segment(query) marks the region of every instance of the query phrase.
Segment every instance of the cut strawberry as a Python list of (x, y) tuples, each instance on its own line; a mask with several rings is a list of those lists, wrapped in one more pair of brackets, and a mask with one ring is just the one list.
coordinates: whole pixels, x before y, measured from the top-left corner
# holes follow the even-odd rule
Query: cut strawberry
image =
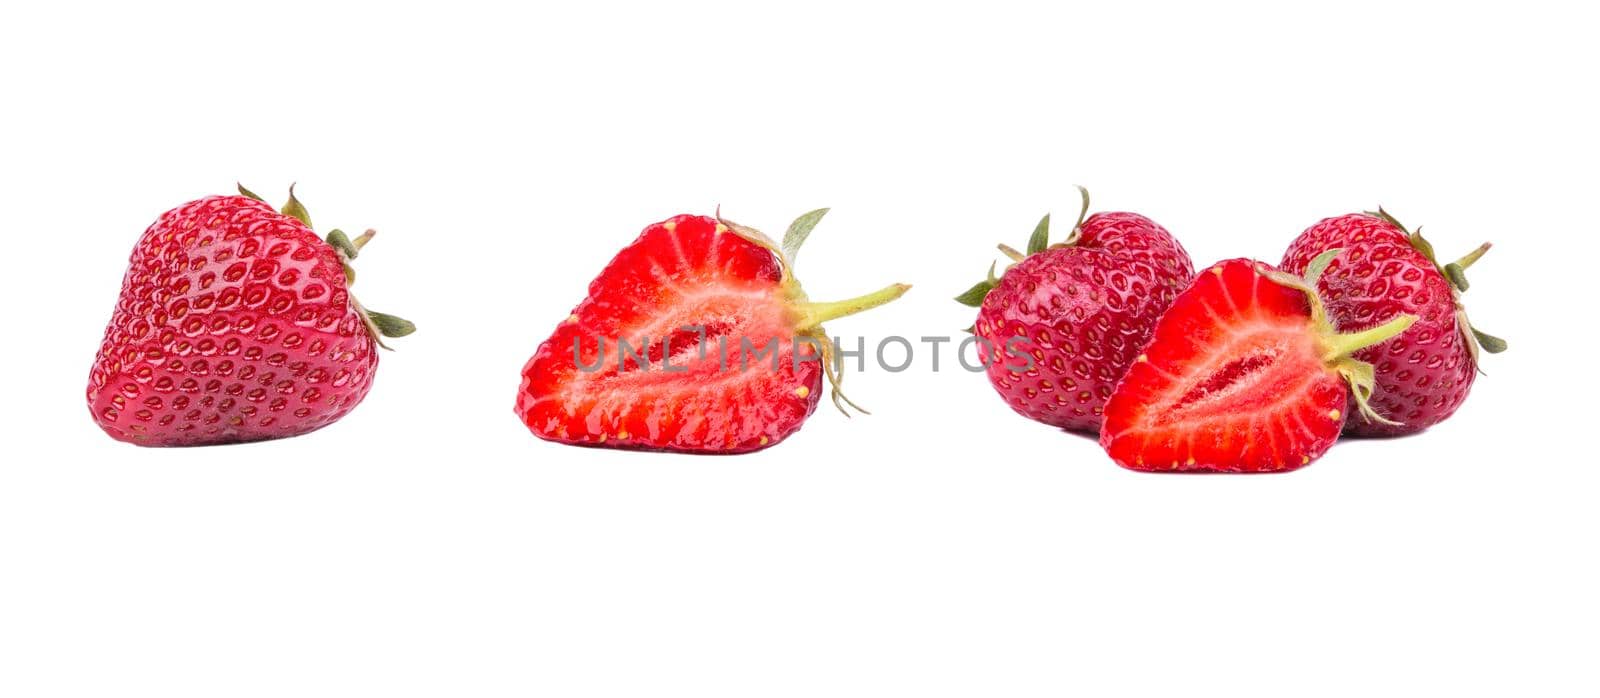
[(823, 322), (894, 301), (910, 287), (899, 283), (859, 298), (837, 303), (810, 303), (791, 273), (791, 259), (826, 209), (804, 215), (792, 225), (781, 247), (756, 230), (712, 217), (681, 215), (646, 228), (637, 240), (620, 252), (589, 286), (589, 295), (539, 348), (525, 368), (515, 411), (535, 435), (545, 439), (579, 445), (702, 453), (740, 453), (772, 446), (793, 433), (816, 408), (825, 375), (835, 384), (833, 399), (842, 411), (849, 402), (837, 389), (838, 377)]
[(1350, 357), (1354, 351), (1389, 340), (1416, 320), (1405, 315), (1363, 332), (1342, 335), (1333, 329), (1314, 290), (1316, 277), (1338, 251), (1334, 249), (1307, 268), (1309, 282), (1246, 258), (1223, 261), (1198, 275), (1157, 323), (1151, 339), (1108, 401), (1101, 443), (1118, 464), (1137, 470), (1256, 472), (1294, 470), (1319, 457), (1335, 442), (1346, 419), (1346, 404), (1353, 392), (1358, 409), (1364, 409), (1373, 384), (1373, 366)]

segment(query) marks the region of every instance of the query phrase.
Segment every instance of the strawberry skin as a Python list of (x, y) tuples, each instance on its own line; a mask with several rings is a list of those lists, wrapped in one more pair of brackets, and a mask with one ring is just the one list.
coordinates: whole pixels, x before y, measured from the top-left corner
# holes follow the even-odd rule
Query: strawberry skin
[[(869, 296), (838, 303), (810, 303), (792, 276), (789, 260), (825, 210), (805, 215), (790, 229), (782, 249), (755, 230), (716, 218), (683, 214), (649, 226), (591, 282), (588, 294), (527, 362), (514, 410), (526, 426), (539, 438), (573, 445), (706, 454), (744, 453), (774, 446), (798, 430), (818, 405), (825, 376), (834, 379), (830, 347), (819, 323), (886, 303), (904, 293), (908, 287), (896, 284)], [(626, 358), (618, 340), (629, 341)], [(772, 354), (757, 354), (775, 346), (776, 366)], [(847, 404), (836, 391), (835, 404)]]
[(1065, 429), (1095, 432), (1100, 427), (1105, 402), (1147, 338), (1150, 329), (1177, 293), (1174, 287), (1160, 282), (1151, 266), (1096, 250), (1057, 248), (1033, 254), (1006, 271), (995, 288), (985, 298), (973, 330), (983, 341), (985, 370), (994, 388), (1014, 411), (1033, 420)]
[(1011, 408), (1027, 418), (1064, 429), (1093, 432), (1100, 428), (1106, 401), (1146, 340), (1157, 319), (1194, 274), (1191, 260), (1177, 240), (1161, 226), (1138, 213), (1114, 212), (1083, 216), (1065, 244), (1045, 245), (1049, 216), (1042, 220), (1024, 256), (1002, 247), (1016, 262), (997, 279), (991, 277), (956, 299), (966, 304), (982, 303), (972, 331), (982, 340), (982, 356), (991, 384)]
[(1364, 349), (1355, 356), (1376, 366), (1376, 383), (1371, 405), (1383, 421), (1353, 417), (1345, 427), (1346, 433), (1361, 436), (1394, 436), (1416, 433), (1451, 416), (1465, 400), (1476, 377), (1478, 346), (1495, 353), (1505, 347), (1502, 341), (1475, 331), (1467, 321), (1460, 297), (1466, 286), (1463, 270), (1488, 249), (1487, 245), (1452, 265), (1441, 266), (1433, 259), (1432, 247), (1418, 234), (1409, 232), (1385, 212), (1352, 214), (1324, 219), (1301, 233), (1286, 250), (1282, 264), (1285, 270), (1301, 274), (1313, 258), (1329, 249), (1343, 248), (1323, 273), (1318, 287), (1334, 325), (1341, 331), (1357, 331), (1377, 325), (1404, 314), (1419, 318), (1411, 328), (1383, 346)]
[[(132, 253), (120, 295), (91, 370), (86, 399), (95, 422), (112, 438), (142, 446), (199, 446), (291, 437), (329, 425), (352, 410), (369, 391), (378, 361), (375, 339), (361, 308), (348, 293), (345, 260), (334, 246), (318, 238), (305, 222), (249, 196), (209, 196), (163, 213), (145, 232)], [(290, 193), (294, 214), (305, 215)]]
[(1351, 384), (1365, 397), (1371, 386), (1371, 366), (1348, 356), (1357, 348), (1380, 343), (1403, 330), (1414, 318), (1404, 315), (1367, 332), (1343, 335), (1334, 332), (1313, 289), (1316, 274), (1328, 258), (1322, 257), (1308, 282), (1247, 258), (1226, 260), (1200, 273), (1157, 322), (1150, 339), (1109, 400), (1099, 442), (1120, 466), (1145, 471), (1271, 472), (1296, 469), (1321, 456), (1335, 442), (1344, 423)]
[(1080, 224), (1078, 237), (1071, 245), (1079, 248), (1101, 250), (1115, 257), (1130, 259), (1148, 264), (1155, 270), (1155, 277), (1161, 284), (1182, 290), (1195, 275), (1191, 258), (1176, 238), (1162, 226), (1141, 214), (1125, 212), (1103, 212), (1090, 215)]

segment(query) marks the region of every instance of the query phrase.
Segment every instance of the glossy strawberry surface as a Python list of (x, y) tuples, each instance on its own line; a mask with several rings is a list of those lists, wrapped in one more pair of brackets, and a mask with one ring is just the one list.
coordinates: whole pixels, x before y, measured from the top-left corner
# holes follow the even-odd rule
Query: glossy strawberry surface
[(306, 433), (337, 421), (367, 396), (378, 361), (375, 341), (349, 293), (340, 255), (301, 221), (246, 196), (212, 196), (166, 211), (147, 229), (133, 250), (120, 294), (92, 368), (87, 393), (89, 409), (97, 424), (115, 439), (148, 446), (191, 446), (274, 439)]
[(1094, 432), (1100, 428), (1106, 401), (1148, 337), (1157, 319), (1193, 275), (1192, 263), (1180, 243), (1156, 222), (1132, 212), (1097, 213), (1082, 220), (1066, 243), (1033, 250), (987, 286), (972, 332), (980, 339), (987, 374), (993, 387), (1015, 412), (1040, 422), (1065, 429)]
[(1083, 249), (1101, 250), (1115, 257), (1147, 263), (1154, 269), (1156, 277), (1162, 284), (1182, 290), (1194, 276), (1193, 261), (1176, 237), (1154, 221), (1140, 214), (1127, 212), (1102, 212), (1089, 215), (1079, 226), (1076, 240), (1071, 246)]
[(1321, 456), (1335, 441), (1345, 420), (1348, 388), (1338, 371), (1326, 365), (1305, 291), (1270, 280), (1271, 267), (1248, 259), (1233, 259), (1201, 272), (1157, 323), (1150, 340), (1111, 397), (1099, 441), (1118, 464), (1135, 470), (1178, 471), (1264, 472), (1296, 469)]
[(985, 300), (973, 329), (986, 350), (985, 370), (994, 388), (1016, 412), (1037, 421), (1067, 429), (1093, 431), (1100, 427), (1105, 402), (1147, 338), (1150, 330), (1177, 291), (1161, 282), (1151, 266), (1096, 250), (1061, 248), (1033, 254), (1007, 271)]
[(1314, 257), (1329, 249), (1343, 249), (1322, 275), (1319, 288), (1335, 326), (1346, 333), (1371, 327), (1403, 314), (1415, 315), (1419, 320), (1403, 334), (1380, 347), (1371, 347), (1355, 355), (1376, 367), (1376, 387), (1370, 403), (1376, 412), (1394, 423), (1355, 417), (1346, 424), (1346, 433), (1364, 436), (1393, 436), (1418, 432), (1451, 416), (1466, 400), (1477, 374), (1475, 338), (1462, 310), (1460, 294), (1431, 256), (1431, 246), (1421, 243), (1392, 219), (1373, 214), (1359, 213), (1324, 219), (1301, 233), (1284, 253), (1283, 269), (1299, 274)]
[(540, 346), (525, 367), (514, 411), (539, 438), (575, 445), (698, 453), (743, 453), (772, 446), (792, 435), (817, 408), (825, 375), (822, 346), (806, 340), (820, 338), (820, 326), (811, 326), (807, 302), (789, 277), (780, 252), (742, 235), (717, 218), (684, 214), (649, 226), (590, 283), (589, 294)]

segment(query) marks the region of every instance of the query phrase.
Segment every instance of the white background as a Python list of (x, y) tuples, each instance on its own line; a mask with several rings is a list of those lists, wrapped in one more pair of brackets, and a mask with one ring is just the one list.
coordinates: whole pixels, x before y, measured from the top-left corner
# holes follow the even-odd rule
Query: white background
[[(1380, 3), (1041, 6), (833, 3), (491, 7), (460, 1), (425, 10), (318, 3), (11, 5), (0, 23), (5, 399), (0, 495), (0, 696), (473, 696), (1596, 695), (1597, 605), (1592, 288), (1597, 148), (1594, 19), (1540, 3), (1420, 6)], [(1013, 416), (980, 375), (948, 370), (853, 374), (852, 395), (876, 413), (848, 421), (826, 407), (781, 447), (741, 458), (700, 458), (573, 449), (535, 440), (510, 413), (521, 365), (613, 253), (650, 221), (713, 210), (777, 233), (798, 212), (832, 205), (798, 265), (814, 298), (837, 299), (901, 280), (917, 285), (901, 302), (829, 327), (844, 337), (956, 333), (974, 314), (949, 299), (979, 278), (1001, 241), (1021, 245), (1040, 213), (1075, 214), (1074, 183), (1089, 185), (1101, 210), (1140, 210), (1176, 232), (1201, 266), (1231, 255), (1276, 260), (1295, 233), (1320, 218), (1384, 204), (1452, 257), (1490, 238), (1498, 247), (1472, 271), (1472, 318), (1510, 341), (1457, 417), (1413, 439), (1345, 443), (1300, 473), (1263, 477), (1147, 476), (1117, 469), (1093, 443)], [(133, 242), (158, 213), (238, 180), (276, 200), (294, 180), (319, 226), (382, 231), (360, 260), (362, 300), (421, 326), (387, 355), (369, 400), (335, 427), (302, 438), (238, 447), (149, 451), (110, 441), (88, 419), (82, 389)]]

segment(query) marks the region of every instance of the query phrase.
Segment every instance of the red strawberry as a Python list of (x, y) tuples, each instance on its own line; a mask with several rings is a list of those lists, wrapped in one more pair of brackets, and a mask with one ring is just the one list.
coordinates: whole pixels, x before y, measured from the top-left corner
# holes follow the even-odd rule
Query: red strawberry
[(1335, 327), (1346, 332), (1372, 327), (1404, 313), (1418, 317), (1416, 324), (1391, 342), (1361, 351), (1355, 356), (1376, 366), (1376, 381), (1371, 404), (1379, 418), (1349, 420), (1344, 431), (1357, 436), (1391, 436), (1418, 432), (1449, 417), (1466, 400), (1476, 374), (1479, 347), (1494, 354), (1505, 349), (1504, 341), (1475, 330), (1467, 319), (1460, 295), (1468, 286), (1463, 271), (1490, 249), (1487, 243), (1452, 264), (1438, 265), (1431, 245), (1417, 232), (1409, 232), (1382, 209), (1377, 213), (1351, 214), (1322, 220), (1299, 235), (1284, 255), (1283, 269), (1300, 274), (1314, 257), (1329, 249), (1343, 249), (1322, 274), (1319, 289)]
[(1010, 407), (1024, 416), (1057, 427), (1091, 432), (1100, 429), (1104, 405), (1162, 312), (1193, 276), (1192, 261), (1177, 240), (1156, 222), (1135, 213), (1098, 213), (1085, 217), (1089, 204), (1088, 193), (1080, 187), (1084, 203), (1078, 220), (1066, 242), (1048, 245), (1049, 215), (1044, 216), (1033, 233), (1025, 256), (1002, 244), (1001, 249), (1016, 262), (997, 280), (992, 266), (988, 278), (955, 299), (981, 309), (972, 330), (982, 342), (980, 354), (992, 384)]
[(878, 306), (900, 297), (910, 286), (897, 284), (859, 298), (835, 303), (811, 303), (792, 274), (792, 260), (800, 245), (828, 209), (803, 215), (790, 226), (781, 248), (758, 231), (718, 218), (682, 215), (649, 226), (590, 283), (588, 296), (538, 349), (526, 365), (514, 411), (539, 438), (576, 445), (694, 453), (742, 453), (773, 446), (796, 431), (817, 406), (825, 373), (834, 385), (833, 400), (842, 411), (848, 402), (837, 390), (839, 378), (822, 322)]
[(1404, 315), (1362, 333), (1338, 334), (1329, 323), (1320, 300), (1311, 289), (1320, 270), (1314, 261), (1306, 281), (1250, 259), (1225, 260), (1200, 273), (1156, 324), (1153, 335), (1108, 402), (1100, 442), (1119, 465), (1136, 470), (1259, 472), (1297, 469), (1323, 454), (1335, 441), (1346, 418), (1346, 406), (1354, 389), (1360, 409), (1372, 384), (1372, 366), (1349, 356), (1359, 348), (1382, 343), (1405, 329), (1416, 318)]
[(311, 230), (308, 213), (292, 193), (281, 214), (241, 187), (241, 196), (212, 196), (163, 213), (145, 232), (133, 251), (120, 296), (91, 371), (87, 397), (93, 418), (112, 438), (143, 446), (196, 446), (282, 438), (310, 432), (338, 420), (365, 397), (377, 364), (378, 335), (402, 337), (415, 329), (408, 321), (363, 309), (347, 289), (354, 277), (349, 263), (373, 234), (370, 230), (353, 241), (336, 229), (323, 241)]

